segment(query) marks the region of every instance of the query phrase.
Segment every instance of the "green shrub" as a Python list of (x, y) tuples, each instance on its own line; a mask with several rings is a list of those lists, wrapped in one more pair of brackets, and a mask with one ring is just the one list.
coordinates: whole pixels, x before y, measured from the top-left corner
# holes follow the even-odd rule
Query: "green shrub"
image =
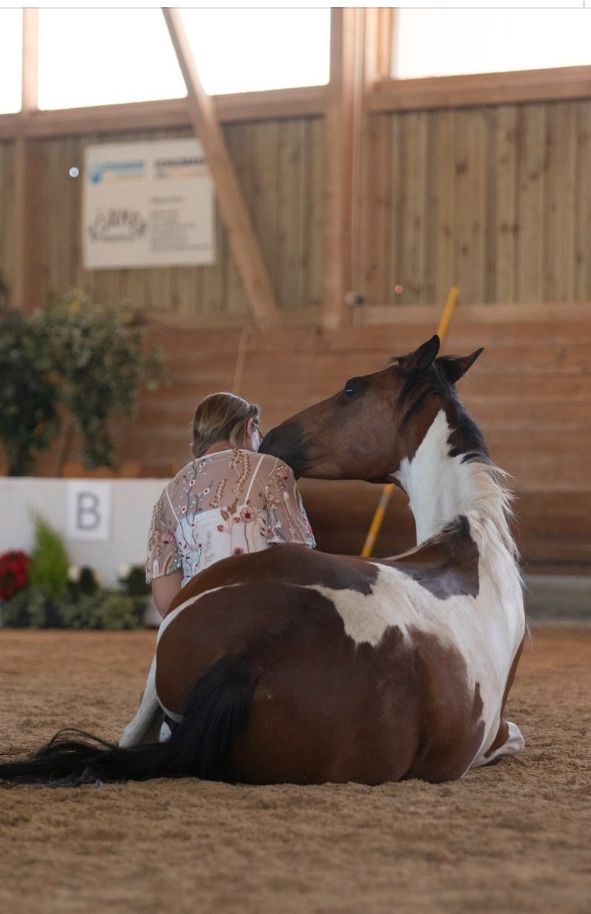
[(34, 515), (34, 542), (29, 570), (29, 588), (37, 588), (53, 601), (58, 602), (65, 594), (67, 589), (69, 560), (62, 539), (40, 515)]
[(159, 349), (145, 350), (140, 318), (126, 302), (116, 305), (96, 305), (80, 292), (69, 293), (59, 304), (46, 310), (45, 319), (50, 329), (51, 351), (62, 381), (62, 396), (82, 437), (82, 459), (87, 468), (114, 464), (114, 448), (108, 421), (116, 414), (131, 415), (135, 407), (139, 388), (144, 382), (150, 390), (168, 378)]
[(10, 475), (24, 475), (32, 471), (37, 453), (48, 447), (59, 428), (58, 406), (68, 411), (82, 438), (83, 460), (87, 468), (115, 464), (114, 449), (109, 424), (114, 414), (132, 414), (141, 384), (153, 388), (170, 377), (164, 368), (160, 350), (145, 346), (140, 318), (127, 303), (105, 306), (95, 304), (80, 293), (71, 293), (56, 305), (30, 313), (5, 307), (0, 307), (0, 437), (7, 455)]
[(106, 630), (132, 630), (141, 627), (143, 611), (141, 602), (131, 597), (115, 592), (105, 594), (100, 611), (101, 627)]
[(124, 566), (127, 570), (125, 575), (120, 575), (118, 581), (124, 593), (130, 596), (146, 596), (151, 592), (151, 588), (146, 582), (146, 571), (144, 565), (133, 565), (129, 566)]
[(64, 627), (74, 629), (86, 629), (95, 630), (101, 628), (101, 616), (102, 592), (98, 591), (92, 594), (80, 595), (74, 598), (63, 601), (61, 605), (61, 615)]
[(2, 307), (0, 311), (0, 436), (8, 461), (8, 475), (17, 476), (26, 475), (32, 471), (37, 453), (47, 447), (55, 436), (59, 426), (57, 404), (60, 398), (60, 387), (54, 371), (54, 362), (49, 350), (49, 338), (48, 329), (43, 323), (23, 312)]
[(61, 615), (56, 606), (44, 591), (37, 588), (28, 587), (0, 605), (0, 623), (2, 627), (23, 628), (57, 628), (62, 627)]
[(74, 629), (107, 630), (131, 630), (141, 627), (144, 608), (142, 601), (125, 595), (117, 591), (105, 589), (101, 589), (92, 594), (81, 595), (76, 598), (64, 602), (61, 607), (61, 617), (65, 627)]

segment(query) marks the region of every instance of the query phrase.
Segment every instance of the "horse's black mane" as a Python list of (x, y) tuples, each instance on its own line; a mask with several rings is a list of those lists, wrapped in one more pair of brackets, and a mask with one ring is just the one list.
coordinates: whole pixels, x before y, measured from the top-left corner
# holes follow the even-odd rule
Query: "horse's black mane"
[(402, 409), (407, 401), (412, 400), (401, 421), (400, 430), (419, 412), (427, 400), (434, 396), (440, 397), (444, 402), (452, 430), (449, 438), (450, 456), (463, 455), (462, 462), (491, 462), (485, 442), (479, 428), (458, 398), (453, 384), (449, 381), (444, 371), (435, 362), (423, 372), (414, 372), (408, 376), (397, 398), (396, 409)]

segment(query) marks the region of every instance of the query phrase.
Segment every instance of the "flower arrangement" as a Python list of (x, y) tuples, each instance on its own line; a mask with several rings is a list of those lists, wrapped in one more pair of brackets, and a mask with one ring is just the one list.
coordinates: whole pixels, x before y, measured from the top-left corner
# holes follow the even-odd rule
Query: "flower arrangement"
[(28, 573), (30, 562), (28, 555), (23, 550), (10, 550), (0, 555), (0, 600), (8, 600), (26, 587), (28, 583)]
[(41, 517), (35, 518), (35, 540), (31, 557), (22, 551), (13, 550), (0, 555), (0, 627), (61, 628), (123, 630), (135, 629), (142, 626), (149, 590), (145, 582), (144, 568), (137, 565), (122, 566), (119, 570), (119, 582), (117, 587), (104, 587), (95, 571), (87, 566), (78, 567), (69, 564), (66, 552), (60, 537)]

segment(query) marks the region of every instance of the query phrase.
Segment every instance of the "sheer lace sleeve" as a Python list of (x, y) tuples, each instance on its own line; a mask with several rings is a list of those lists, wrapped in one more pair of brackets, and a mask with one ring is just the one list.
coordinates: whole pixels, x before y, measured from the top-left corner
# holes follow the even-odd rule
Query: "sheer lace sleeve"
[(176, 526), (176, 519), (170, 506), (166, 488), (154, 508), (148, 538), (147, 560), (146, 567), (146, 580), (148, 584), (155, 578), (172, 573), (182, 566), (182, 559), (177, 547), (175, 534)]
[(316, 545), (312, 530), (300, 496), (292, 470), (280, 460), (275, 460), (267, 479), (264, 488), (268, 518), (266, 539), (269, 544), (288, 543), (298, 543), (306, 545), (312, 548)]

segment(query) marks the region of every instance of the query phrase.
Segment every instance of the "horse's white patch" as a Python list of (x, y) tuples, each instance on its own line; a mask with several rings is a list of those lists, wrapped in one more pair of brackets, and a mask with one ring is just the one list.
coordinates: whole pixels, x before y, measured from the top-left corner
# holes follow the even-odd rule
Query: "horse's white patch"
[(524, 633), (523, 612), (519, 613), (521, 594), (519, 576), (498, 568), (497, 550), (477, 541), (480, 553), (478, 596), (456, 595), (443, 600), (433, 595), (418, 582), (397, 569), (379, 565), (378, 577), (370, 594), (365, 596), (350, 590), (338, 590), (316, 585), (312, 588), (331, 600), (342, 619), (346, 634), (357, 644), (378, 645), (389, 628), (398, 627), (408, 645), (412, 646), (412, 629), (417, 630), (458, 651), (466, 665), (468, 689), (474, 694), (478, 683), (483, 706), (484, 735), (478, 755), (489, 746), (496, 734), (500, 722), (501, 704), (510, 668)]
[(461, 457), (450, 457), (448, 440), (451, 432), (445, 412), (440, 410), (412, 459), (404, 458), (396, 472), (392, 474), (400, 483), (407, 494), (416, 524), (417, 542), (421, 543), (436, 534), (457, 515), (467, 513), (473, 505), (475, 493), (470, 475), (460, 470), (468, 464), (461, 464)]
[[(413, 627), (458, 650), (466, 665), (469, 689), (474, 692), (478, 683), (483, 706), (484, 736), (474, 764), (482, 764), (481, 754), (493, 741), (499, 726), (502, 700), (511, 666), (524, 634), (525, 625), (520, 575), (516, 562), (516, 549), (508, 526), (509, 498), (499, 483), (504, 474), (489, 465), (477, 462), (462, 462), (462, 456), (452, 457), (449, 453), (450, 429), (445, 412), (440, 410), (412, 460), (404, 460), (394, 475), (406, 491), (415, 517), (418, 543), (423, 543), (459, 515), (466, 516), (479, 556), (479, 590), (477, 596), (459, 595), (442, 600), (398, 569), (378, 564), (379, 573), (370, 595), (318, 586), (314, 588), (332, 601), (343, 621), (345, 632), (358, 644), (378, 645), (388, 628), (397, 626), (410, 645)], [(518, 752), (524, 743), (517, 727), (506, 745), (506, 752)]]

